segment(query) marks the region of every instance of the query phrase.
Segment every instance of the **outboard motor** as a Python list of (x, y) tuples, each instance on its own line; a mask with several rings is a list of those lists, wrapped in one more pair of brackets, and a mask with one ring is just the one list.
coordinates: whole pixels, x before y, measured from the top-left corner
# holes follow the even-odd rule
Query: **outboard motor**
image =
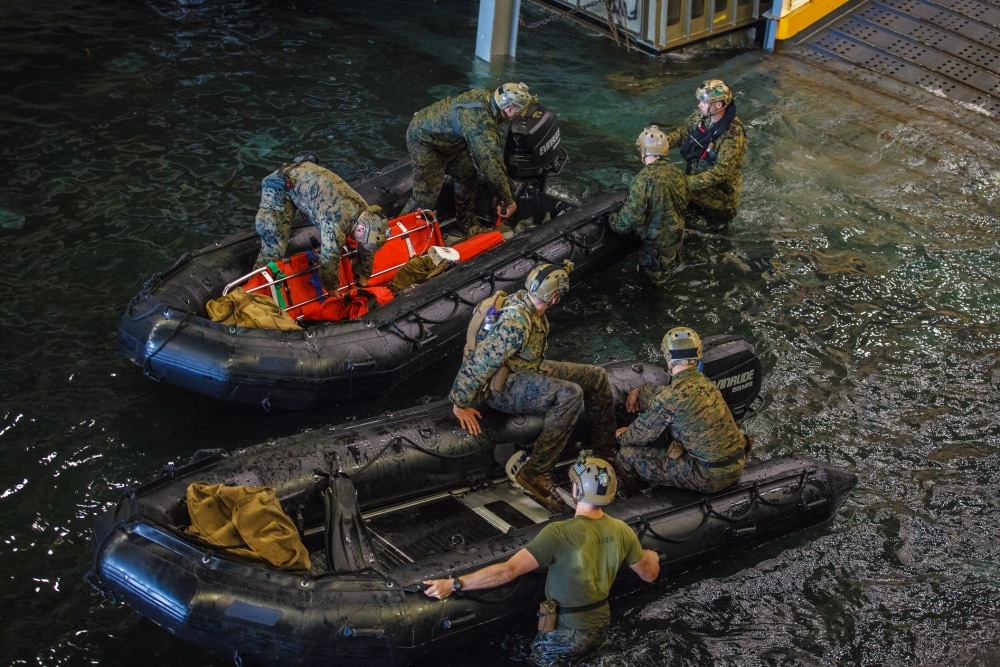
[(511, 120), (504, 151), (504, 158), (510, 178), (516, 180), (543, 179), (548, 173), (559, 174), (567, 159), (566, 151), (560, 147), (560, 131), (556, 115), (551, 111), (533, 103), (522, 114)]
[(762, 383), (762, 366), (752, 344), (739, 336), (708, 336), (703, 339), (704, 351), (702, 372), (717, 385), (738, 423), (753, 413)]
[(512, 186), (512, 190), (518, 209), (507, 225), (512, 226), (523, 220), (530, 218), (537, 224), (541, 223), (547, 215), (553, 217), (563, 210), (564, 204), (545, 196), (546, 177), (560, 173), (568, 158), (566, 151), (560, 146), (561, 136), (557, 117), (553, 112), (537, 104), (532, 104), (511, 121), (504, 150), (504, 160)]
[[(717, 385), (738, 423), (750, 416), (758, 406), (757, 402), (762, 382), (762, 367), (753, 345), (742, 337), (734, 335), (711, 335), (702, 339), (704, 350), (702, 364), (702, 372)], [(670, 383), (670, 375), (662, 363), (617, 362), (605, 365), (615, 399), (619, 423), (630, 423), (636, 415), (624, 411), (625, 399), (631, 389), (640, 385), (665, 385)]]

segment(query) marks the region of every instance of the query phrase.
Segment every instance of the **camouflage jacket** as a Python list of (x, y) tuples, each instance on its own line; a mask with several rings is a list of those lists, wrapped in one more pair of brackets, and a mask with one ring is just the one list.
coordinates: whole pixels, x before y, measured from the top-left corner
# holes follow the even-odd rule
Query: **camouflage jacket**
[(497, 321), (483, 340), (463, 360), (449, 395), (449, 401), (460, 407), (468, 407), (498, 369), (505, 364), (513, 371), (522, 370), (538, 371), (545, 357), (549, 327), (545, 313), (539, 314), (529, 299), (527, 290), (521, 290), (508, 297)]
[(641, 412), (634, 422), (619, 437), (620, 446), (647, 446), (667, 430), (671, 439), (681, 443), (688, 457), (704, 462), (724, 461), (744, 450), (744, 439), (721, 393), (711, 380), (698, 370), (691, 368), (678, 373), (667, 386), (643, 386), (639, 393)]
[[(711, 198), (718, 202), (718, 208), (737, 208), (740, 200), (743, 164), (747, 149), (747, 140), (744, 127), (739, 117), (734, 117), (727, 131), (715, 140), (704, 158), (691, 163), (690, 173), (687, 177), (688, 186), (694, 198), (696, 192), (699, 199)], [(688, 119), (686, 123), (672, 131), (667, 137), (671, 148), (679, 147), (696, 131), (701, 120), (701, 115), (697, 110)]]
[[(312, 162), (298, 162), (285, 172), (292, 186), (289, 196), (301, 213), (321, 230), (321, 264), (336, 266), (340, 259), (341, 248), (346, 245), (358, 218), (368, 207), (363, 197), (335, 173)], [(359, 248), (355, 268), (356, 272), (367, 277), (371, 275), (374, 254)]]
[(415, 113), (407, 129), (407, 140), (427, 144), (443, 154), (452, 155), (465, 151), (469, 152), (485, 178), (495, 189), (505, 206), (514, 201), (503, 160), (503, 145), (501, 141), (501, 120), (492, 112), (491, 102), (492, 92), (480, 89), (473, 89), (450, 98), (443, 99)]
[(683, 241), (684, 215), (688, 201), (687, 186), (684, 175), (678, 168), (661, 158), (643, 167), (632, 181), (626, 201), (618, 212), (610, 217), (610, 226), (615, 232), (624, 233), (635, 232), (646, 248), (667, 254), (667, 249)]

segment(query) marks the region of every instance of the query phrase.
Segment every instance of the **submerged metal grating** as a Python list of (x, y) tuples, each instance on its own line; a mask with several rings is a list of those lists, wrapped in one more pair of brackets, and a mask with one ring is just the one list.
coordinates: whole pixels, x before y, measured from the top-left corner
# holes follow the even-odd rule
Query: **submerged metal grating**
[[(446, 552), (452, 549), (500, 535), (500, 531), (466, 505), (454, 498), (448, 497), (365, 520), (381, 561), (396, 564), (406, 561), (411, 562)], [(399, 561), (393, 556), (402, 557)]]
[(917, 86), (937, 96), (942, 96), (992, 117), (1000, 117), (1000, 6), (980, 0), (944, 0), (937, 2), (922, 0), (889, 0), (864, 4), (808, 38), (806, 55), (826, 65), (841, 63), (892, 78), (896, 81)]

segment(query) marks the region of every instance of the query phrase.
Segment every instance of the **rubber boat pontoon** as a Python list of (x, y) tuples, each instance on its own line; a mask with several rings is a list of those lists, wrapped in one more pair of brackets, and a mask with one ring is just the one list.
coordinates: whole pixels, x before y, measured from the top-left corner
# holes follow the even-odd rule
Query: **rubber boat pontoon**
[[(507, 624), (529, 623), (543, 595), (544, 573), (531, 573), (503, 587), (433, 601), (420, 592), (421, 580), (465, 573), (505, 559), (532, 539), (546, 522), (562, 519), (516, 489), (507, 480), (503, 463), (537, 437), (542, 417), (511, 417), (484, 410), (484, 434), (474, 438), (459, 429), (447, 402), (442, 401), (357, 423), (315, 430), (228, 454), (217, 450), (198, 453), (187, 466), (165, 470), (156, 480), (129, 492), (97, 522), (94, 535), (95, 562), (87, 579), (106, 596), (127, 605), (184, 640), (259, 665), (401, 665), (476, 639)], [(632, 525), (646, 547), (660, 552), (661, 577), (722, 558), (832, 518), (857, 480), (853, 474), (816, 461), (798, 458), (751, 463), (735, 486), (710, 496), (662, 487), (613, 502), (608, 512)], [(271, 487), (309, 550), (311, 570), (299, 575), (231, 555), (183, 533), (190, 520), (184, 503), (186, 487), (193, 481)], [(746, 417), (760, 388), (760, 365), (751, 345), (741, 338), (709, 338), (705, 367), (738, 417)], [(632, 386), (664, 383), (666, 371), (651, 364), (621, 363), (608, 366), (619, 409)], [(625, 567), (611, 594), (620, 598), (641, 584)], [(557, 482), (568, 489), (565, 464), (557, 469)], [(567, 453), (584, 430), (579, 426)]]
[[(498, 289), (518, 290), (531, 269), (540, 262), (574, 261), (571, 280), (576, 283), (616, 263), (637, 247), (637, 240), (610, 232), (606, 217), (624, 202), (624, 192), (607, 193), (575, 206), (545, 192), (546, 177), (563, 166), (567, 156), (558, 146), (559, 132), (555, 115), (542, 108), (511, 123), (505, 155), (519, 208), (511, 224), (530, 218), (536, 225), (419, 286), (402, 291), (392, 300), (358, 319), (313, 324), (295, 332), (224, 325), (207, 318), (206, 303), (221, 296), (226, 288), (250, 271), (259, 251), (259, 236), (253, 231), (235, 234), (213, 245), (184, 255), (166, 272), (153, 274), (130, 302), (118, 328), (119, 348), (149, 376), (225, 401), (295, 409), (387, 394), (396, 386), (461, 353), (470, 314), (477, 303)], [(411, 166), (406, 159), (351, 185), (371, 204), (380, 204), (389, 215), (397, 214), (408, 198), (412, 182)], [(297, 218), (288, 254), (319, 246), (317, 230), (307, 221)], [(452, 189), (446, 187), (435, 213), (444, 227), (454, 210)], [(478, 207), (489, 212), (491, 197), (483, 196)]]

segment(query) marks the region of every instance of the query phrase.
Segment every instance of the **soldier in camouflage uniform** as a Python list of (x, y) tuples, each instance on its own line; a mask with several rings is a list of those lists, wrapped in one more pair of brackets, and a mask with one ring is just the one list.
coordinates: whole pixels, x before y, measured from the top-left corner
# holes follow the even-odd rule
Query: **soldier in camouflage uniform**
[[(590, 425), (591, 449), (611, 460), (614, 455), (614, 402), (608, 377), (605, 369), (592, 365), (545, 360), (549, 327), (545, 312), (568, 292), (571, 263), (562, 265), (540, 264), (528, 276), (525, 289), (508, 296), (498, 319), (484, 339), (464, 358), (449, 395), (461, 427), (473, 435), (480, 434), (479, 411), (472, 406), (475, 398), (491, 384), (486, 394), (486, 404), (504, 413), (544, 415), (543, 430), (534, 444), (530, 457), (517, 473), (514, 480), (544, 505), (557, 512), (566, 509), (557, 492), (551, 473), (581, 413), (586, 410)], [(490, 379), (498, 373), (509, 373), (501, 387)]]
[(643, 130), (636, 142), (644, 166), (634, 179), (623, 207), (610, 218), (610, 226), (616, 233), (635, 233), (643, 241), (636, 267), (658, 285), (663, 286), (670, 277), (672, 268), (679, 263), (683, 239), (685, 213), (688, 203), (688, 189), (684, 174), (663, 158), (670, 148), (665, 135), (655, 124)]
[(697, 90), (698, 108), (686, 123), (666, 136), (670, 146), (679, 146), (681, 155), (687, 165), (686, 170), (690, 199), (688, 210), (688, 220), (703, 217), (710, 229), (724, 229), (736, 215), (741, 195), (743, 164), (747, 147), (746, 134), (741, 120), (736, 115), (736, 108), (730, 89), (719, 78), (704, 82)]
[(318, 165), (315, 156), (311, 154), (294, 160), (263, 179), (260, 206), (254, 223), (261, 238), (261, 249), (254, 268), (261, 268), (269, 262), (283, 259), (290, 237), (292, 220), (297, 209), (321, 231), (320, 272), (323, 287), (331, 293), (339, 288), (339, 268), (342, 248), (350, 237), (357, 246), (354, 270), (359, 285), (366, 286), (372, 271), (374, 252), (386, 241), (387, 223), (378, 206), (369, 207), (363, 198), (336, 174)]
[[(669, 330), (663, 340), (662, 346), (672, 378), (670, 384), (664, 387), (643, 386), (633, 390), (627, 398), (626, 407), (630, 412), (641, 412), (632, 424), (617, 430), (616, 436), (621, 447), (617, 460), (626, 473), (636, 473), (642, 480), (656, 485), (671, 486), (708, 493), (725, 488), (738, 480), (745, 466), (748, 441), (739, 429), (720, 391), (696, 366), (702, 355), (702, 345), (697, 333), (685, 326)], [(655, 442), (666, 431), (668, 444)]]
[(569, 471), (573, 495), (577, 503), (573, 519), (546, 524), (534, 539), (507, 560), (461, 576), (423, 581), (425, 595), (439, 599), (447, 598), (456, 591), (470, 591), (500, 586), (543, 566), (547, 567), (545, 591), (546, 599), (558, 603), (554, 629), (540, 629), (531, 644), (531, 664), (543, 666), (574, 664), (599, 649), (606, 639), (610, 618), (608, 594), (622, 564), (626, 563), (646, 583), (654, 582), (660, 571), (658, 555), (653, 550), (644, 549), (633, 530), (624, 522), (605, 513), (602, 509), (614, 500), (617, 486), (614, 470), (609, 462), (583, 453)]
[(525, 84), (507, 83), (493, 91), (473, 89), (453, 97), (443, 99), (415, 113), (407, 129), (407, 146), (413, 166), (413, 193), (405, 212), (416, 208), (435, 209), (446, 175), (454, 179), (456, 213), (459, 226), (467, 232), (477, 225), (474, 211), (477, 188), (477, 166), (500, 200), (498, 212), (504, 219), (513, 214), (516, 208), (504, 162), (500, 127), (521, 112), (524, 107), (535, 100)]

